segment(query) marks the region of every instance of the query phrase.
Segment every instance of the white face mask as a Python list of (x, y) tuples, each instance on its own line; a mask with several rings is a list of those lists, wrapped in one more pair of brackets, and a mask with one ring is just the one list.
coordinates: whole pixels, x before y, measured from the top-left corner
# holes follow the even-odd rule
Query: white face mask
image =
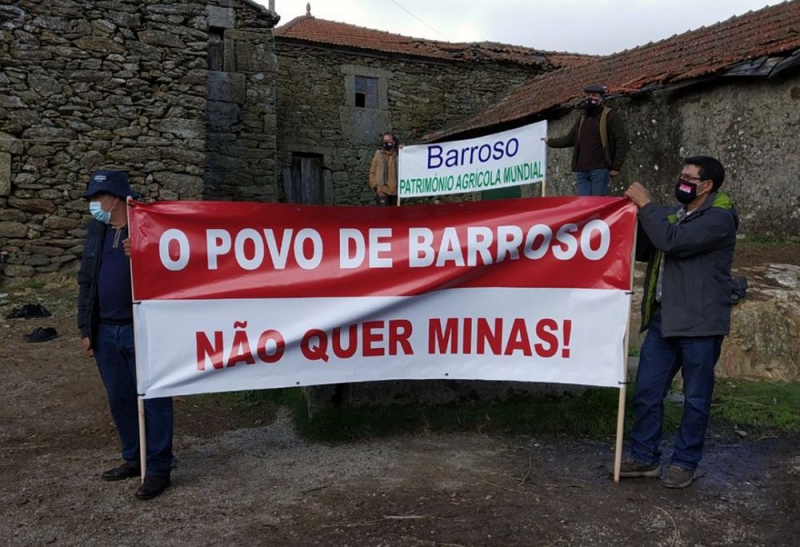
[[(105, 224), (109, 224), (111, 219), (111, 211), (105, 211), (102, 207), (101, 201), (93, 201), (89, 203), (89, 211), (93, 218)], [(113, 205), (112, 208), (113, 211)]]

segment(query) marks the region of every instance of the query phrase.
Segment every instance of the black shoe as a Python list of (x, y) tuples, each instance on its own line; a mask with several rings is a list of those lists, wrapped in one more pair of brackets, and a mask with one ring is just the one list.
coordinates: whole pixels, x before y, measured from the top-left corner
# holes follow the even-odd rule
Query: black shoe
[(49, 327), (36, 327), (31, 333), (24, 335), (24, 339), (28, 342), (33, 343), (44, 342), (58, 338), (58, 334), (55, 328)]
[(40, 304), (26, 304), (26, 305), (13, 309), (6, 317), (6, 319), (11, 319), (22, 318), (27, 319), (45, 317), (50, 317), (51, 313)]
[(144, 482), (137, 490), (135, 493), (136, 498), (143, 500), (148, 500), (159, 496), (167, 488), (171, 485), (170, 476), (168, 473), (163, 475), (146, 475)]
[(110, 481), (118, 481), (123, 480), (141, 475), (141, 469), (139, 465), (126, 461), (121, 466), (105, 471), (101, 476), (103, 480)]

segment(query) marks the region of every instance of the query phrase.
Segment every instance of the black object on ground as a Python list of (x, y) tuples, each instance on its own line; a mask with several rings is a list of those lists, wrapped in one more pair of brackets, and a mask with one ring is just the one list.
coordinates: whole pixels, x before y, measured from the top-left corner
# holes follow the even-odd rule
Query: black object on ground
[(55, 339), (59, 336), (55, 328), (51, 327), (37, 327), (29, 334), (24, 335), (24, 337), (27, 342), (34, 343), (43, 342)]
[(6, 317), (6, 319), (13, 319), (22, 318), (26, 319), (46, 317), (50, 317), (51, 313), (40, 304), (26, 304), (20, 307), (14, 308)]

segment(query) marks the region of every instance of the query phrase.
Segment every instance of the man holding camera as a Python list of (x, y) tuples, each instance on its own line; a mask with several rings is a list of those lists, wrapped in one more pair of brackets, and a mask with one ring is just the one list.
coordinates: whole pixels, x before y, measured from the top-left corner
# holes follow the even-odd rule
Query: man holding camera
[(605, 87), (600, 85), (589, 85), (584, 90), (586, 95), (579, 108), (583, 110), (570, 132), (562, 137), (542, 139), (552, 148), (573, 148), (572, 169), (576, 174), (578, 196), (602, 196), (606, 195), (610, 179), (618, 175), (621, 169), (628, 151), (628, 139), (625, 125), (619, 113), (604, 104)]

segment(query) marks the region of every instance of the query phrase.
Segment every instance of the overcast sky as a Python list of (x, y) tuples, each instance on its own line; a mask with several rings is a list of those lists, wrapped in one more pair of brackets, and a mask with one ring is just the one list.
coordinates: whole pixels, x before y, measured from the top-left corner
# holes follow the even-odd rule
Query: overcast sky
[[(526, 46), (537, 49), (597, 54), (608, 54), (662, 39), (778, 3), (773, 0), (311, 0), (311, 13), (317, 17), (417, 37), (451, 41), (493, 41)], [(281, 17), (281, 25), (305, 13), (307, 0), (275, 0), (275, 10)], [(256, 0), (267, 6), (268, 0)]]

